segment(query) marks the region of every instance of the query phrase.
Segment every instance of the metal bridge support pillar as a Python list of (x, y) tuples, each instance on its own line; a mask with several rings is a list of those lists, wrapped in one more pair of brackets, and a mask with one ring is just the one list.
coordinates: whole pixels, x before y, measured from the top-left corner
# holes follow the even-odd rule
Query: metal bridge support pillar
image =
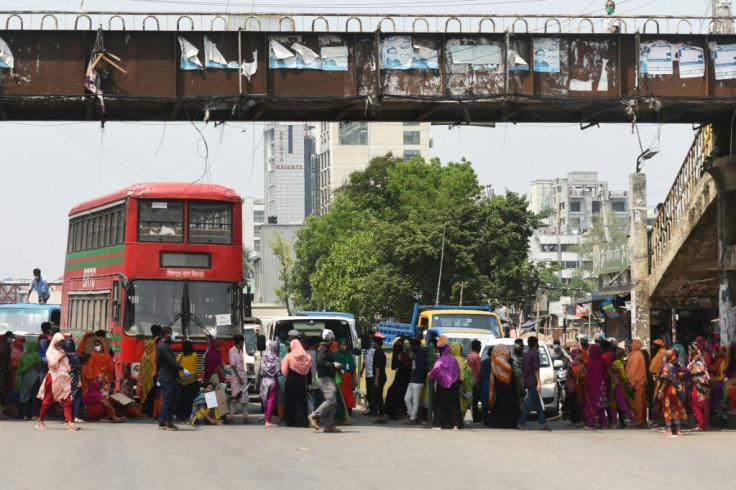
[(631, 251), (631, 277), (634, 287), (632, 292), (631, 337), (640, 339), (648, 349), (650, 342), (650, 294), (648, 285), (649, 273), (649, 252), (647, 222), (646, 175), (642, 173), (630, 174), (629, 181), (630, 237), (629, 244)]

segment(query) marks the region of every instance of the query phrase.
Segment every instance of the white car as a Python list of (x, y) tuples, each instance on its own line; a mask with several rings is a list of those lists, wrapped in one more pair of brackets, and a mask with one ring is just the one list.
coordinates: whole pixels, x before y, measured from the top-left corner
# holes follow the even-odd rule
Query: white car
[[(541, 341), (539, 344), (540, 368), (540, 378), (542, 386), (541, 393), (545, 410), (545, 415), (550, 416), (556, 416), (559, 412), (559, 401), (554, 369), (552, 361), (552, 357), (548, 346)], [(492, 347), (501, 343), (506, 344), (510, 352), (516, 339), (514, 338), (493, 339), (484, 349), (481, 356), (483, 359), (487, 358)], [(528, 349), (527, 340), (523, 338), (525, 353)]]

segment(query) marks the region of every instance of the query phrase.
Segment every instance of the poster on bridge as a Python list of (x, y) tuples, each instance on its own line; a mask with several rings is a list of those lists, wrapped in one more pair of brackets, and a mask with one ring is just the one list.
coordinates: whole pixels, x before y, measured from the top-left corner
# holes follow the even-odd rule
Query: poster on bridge
[(709, 43), (715, 67), (715, 76), (716, 80), (726, 80), (736, 78), (736, 45), (719, 45), (716, 43)]
[(703, 48), (695, 46), (682, 45), (678, 49), (678, 56), (679, 74), (681, 79), (692, 78), (702, 78), (705, 74), (705, 64)]
[(652, 75), (671, 75), (674, 73), (673, 68), (673, 49), (671, 44), (666, 41), (655, 41), (650, 43), (642, 43), (640, 55), (640, 73)]

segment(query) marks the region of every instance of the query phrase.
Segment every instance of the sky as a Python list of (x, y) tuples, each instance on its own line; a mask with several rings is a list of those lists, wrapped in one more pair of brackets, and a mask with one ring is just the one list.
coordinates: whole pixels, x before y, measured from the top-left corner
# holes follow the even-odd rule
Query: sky
[[(68, 212), (75, 204), (137, 182), (156, 181), (208, 182), (233, 187), (243, 196), (263, 197), (263, 123), (239, 122), (218, 125), (195, 122), (144, 123), (107, 122), (103, 130), (97, 122), (0, 122), (0, 207), (0, 278), (30, 278), (33, 267), (41, 268), (46, 279), (58, 279), (63, 272)], [(482, 185), (491, 184), (497, 192), (511, 191), (526, 193), (532, 180), (562, 177), (572, 170), (595, 170), (612, 189), (626, 189), (640, 151), (639, 140), (631, 125), (603, 125), (582, 131), (576, 124), (506, 124), (491, 128), (434, 126), (430, 132), (434, 144), (430, 154), (443, 162), (458, 161), (463, 157), (471, 161)], [(326, 0), (299, 3), (294, 0), (253, 1), (153, 0), (0, 0), (0, 11), (21, 10), (109, 11), (112, 3), (117, 11), (272, 13), (291, 12), (436, 13), (476, 14), (602, 14), (605, 0), (398, 0), (394, 1)], [(642, 145), (660, 150), (658, 155), (643, 165), (648, 178), (649, 206), (663, 200), (692, 143), (693, 131), (690, 125), (639, 125)], [(619, 0), (617, 14), (708, 15), (711, 0)]]

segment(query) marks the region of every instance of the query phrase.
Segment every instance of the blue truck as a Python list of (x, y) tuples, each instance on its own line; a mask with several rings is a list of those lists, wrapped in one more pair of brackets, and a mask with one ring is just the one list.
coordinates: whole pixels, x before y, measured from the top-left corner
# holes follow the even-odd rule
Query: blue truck
[(421, 305), (416, 302), (411, 323), (379, 322), (378, 331), (384, 335), (386, 344), (393, 343), (395, 338), (408, 336), (422, 338), (429, 329), (441, 336), (443, 329), (448, 328), (476, 329), (483, 330), (499, 338), (503, 337), (503, 331), (499, 317), (490, 305), (476, 306), (442, 305)]

